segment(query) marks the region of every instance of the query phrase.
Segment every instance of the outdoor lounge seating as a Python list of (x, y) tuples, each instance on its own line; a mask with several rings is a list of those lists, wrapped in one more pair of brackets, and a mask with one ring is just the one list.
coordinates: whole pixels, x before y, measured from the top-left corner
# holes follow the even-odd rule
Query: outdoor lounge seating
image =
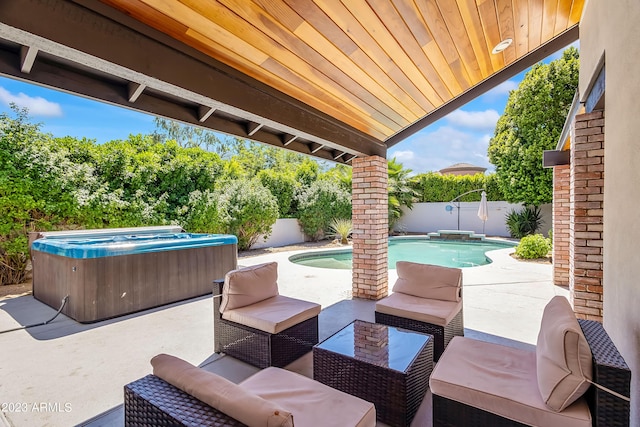
[(375, 314), (375, 322), (434, 335), (434, 361), (438, 360), (445, 348), (454, 336), (464, 336), (462, 292), (462, 269), (400, 261), (396, 263), (398, 278), (393, 288), (393, 293), (376, 303)]
[(283, 367), (312, 350), (313, 345), (318, 343), (318, 316), (322, 307), (318, 304), (279, 295), (277, 283), (277, 262), (272, 262), (231, 271), (226, 274), (224, 281), (218, 280), (214, 282), (214, 351), (224, 353), (261, 368), (272, 366)]
[(175, 425), (188, 426), (272, 426), (293, 427), (313, 427), (317, 426), (338, 427), (372, 427), (376, 425), (376, 412), (373, 404), (360, 399), (293, 372), (273, 367), (262, 370), (237, 385), (222, 377), (194, 366), (173, 356), (162, 354), (152, 358), (153, 375), (149, 375), (125, 386), (125, 426)]
[(546, 305), (535, 351), (528, 351), (462, 337), (454, 337), (433, 370), (430, 385), (433, 395), (433, 426), (467, 426), (476, 425), (509, 426), (581, 427), (596, 426), (629, 426), (629, 402), (624, 398), (629, 396), (631, 372), (600, 323), (593, 321), (577, 320), (568, 302), (564, 297), (556, 296)]

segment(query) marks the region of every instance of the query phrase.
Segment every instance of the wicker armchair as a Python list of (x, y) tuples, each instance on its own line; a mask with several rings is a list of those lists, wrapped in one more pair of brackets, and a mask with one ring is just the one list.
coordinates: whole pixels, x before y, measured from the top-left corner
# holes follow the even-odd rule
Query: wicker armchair
[(279, 295), (277, 288), (277, 263), (273, 262), (239, 269), (227, 273), (224, 280), (214, 280), (214, 352), (224, 353), (260, 368), (265, 368), (270, 366), (283, 367), (312, 350), (313, 345), (318, 344), (318, 317), (321, 307), (317, 304)]
[[(566, 299), (564, 303), (575, 327), (552, 317), (545, 327), (544, 317), (536, 351), (529, 351), (466, 338), (454, 338), (436, 366), (430, 379), (430, 385), (433, 395), (433, 427), (456, 427), (482, 425), (515, 427), (531, 425), (557, 426), (628, 427), (630, 420), (630, 387), (631, 371), (600, 323), (586, 320), (576, 320)], [(551, 333), (542, 333), (543, 329), (551, 330)], [(557, 306), (559, 301), (551, 301)], [(565, 298), (558, 296), (555, 300)]]
[(462, 273), (461, 269), (400, 261), (396, 265), (398, 279), (394, 285), (392, 294), (376, 303), (375, 314), (375, 322), (434, 335), (434, 361), (438, 361), (443, 351), (454, 336), (464, 336), (462, 300)]
[(153, 373), (124, 386), (124, 423), (125, 427), (168, 426), (211, 427), (257, 425), (292, 426), (294, 417), (296, 426), (374, 427), (376, 423), (376, 411), (373, 404), (330, 387), (306, 377), (280, 368), (272, 367), (261, 370), (239, 384), (235, 384), (218, 375), (196, 367), (178, 358), (164, 354), (152, 358)]

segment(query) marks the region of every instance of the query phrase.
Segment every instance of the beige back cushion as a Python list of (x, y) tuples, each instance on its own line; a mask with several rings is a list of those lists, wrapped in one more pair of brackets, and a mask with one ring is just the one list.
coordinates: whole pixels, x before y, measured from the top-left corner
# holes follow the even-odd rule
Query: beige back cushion
[(166, 354), (161, 354), (154, 357), (151, 361), (153, 374), (212, 407), (249, 426), (288, 427), (293, 427), (293, 417), (291, 413), (285, 410), (275, 403), (260, 397), (216, 374), (198, 368), (183, 360)]
[(592, 355), (588, 344), (567, 299), (561, 296), (555, 296), (547, 305), (544, 310), (536, 348), (536, 361), (538, 386), (544, 402), (552, 410), (561, 411), (583, 395), (590, 385), (588, 381), (592, 379)]
[(462, 273), (461, 269), (402, 261), (397, 261), (396, 267), (398, 278), (393, 287), (393, 292), (397, 292), (424, 298), (458, 302), (461, 300), (461, 295)]
[(277, 274), (277, 262), (271, 262), (230, 271), (226, 274), (223, 289), (220, 312), (224, 313), (225, 310), (230, 310), (250, 305), (278, 295)]

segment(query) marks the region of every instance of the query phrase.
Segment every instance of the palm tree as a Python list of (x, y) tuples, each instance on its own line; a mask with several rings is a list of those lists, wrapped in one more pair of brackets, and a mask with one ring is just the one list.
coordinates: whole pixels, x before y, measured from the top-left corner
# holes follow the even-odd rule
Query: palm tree
[(411, 210), (414, 202), (417, 200), (417, 193), (411, 185), (411, 179), (409, 175), (413, 171), (410, 169), (404, 169), (401, 163), (398, 163), (395, 158), (388, 161), (388, 194), (389, 230), (391, 231), (401, 216), (403, 206)]

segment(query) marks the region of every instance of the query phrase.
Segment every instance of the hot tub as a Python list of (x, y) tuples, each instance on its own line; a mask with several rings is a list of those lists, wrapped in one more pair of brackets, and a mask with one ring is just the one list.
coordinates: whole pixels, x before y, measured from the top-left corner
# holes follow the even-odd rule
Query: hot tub
[(212, 281), (222, 277), (237, 266), (237, 238), (231, 235), (211, 234), (195, 234), (182, 232), (180, 227), (146, 227), (132, 229), (88, 230), (65, 232), (40, 233), (30, 246), (33, 270), (33, 294), (35, 298), (57, 309), (65, 296), (70, 295), (63, 313), (79, 322), (88, 323), (110, 318), (211, 293), (213, 288)]

